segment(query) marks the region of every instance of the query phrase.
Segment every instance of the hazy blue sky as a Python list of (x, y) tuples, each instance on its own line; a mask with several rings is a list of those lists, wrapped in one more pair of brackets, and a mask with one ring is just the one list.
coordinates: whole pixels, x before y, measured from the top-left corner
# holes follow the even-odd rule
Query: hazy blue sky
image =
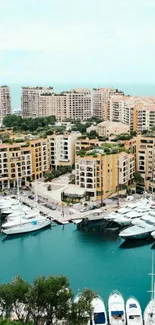
[(43, 83), (54, 82), (58, 83), (79, 82), (134, 82), (150, 83), (155, 81), (155, 0), (43, 0), (6, 0), (0, 2), (0, 84), (9, 83), (29, 83), (38, 82)]

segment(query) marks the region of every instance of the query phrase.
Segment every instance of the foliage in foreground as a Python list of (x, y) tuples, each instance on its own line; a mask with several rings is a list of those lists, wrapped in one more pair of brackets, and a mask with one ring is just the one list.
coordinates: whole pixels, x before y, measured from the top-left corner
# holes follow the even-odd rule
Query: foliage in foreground
[(52, 324), (57, 325), (59, 320), (66, 320), (67, 325), (85, 325), (92, 316), (92, 311), (93, 313), (91, 302), (96, 295), (95, 293), (88, 289), (84, 289), (80, 295), (78, 301), (75, 302), (73, 298), (73, 293), (71, 289), (67, 278), (63, 276), (53, 277), (55, 276), (43, 277), (37, 277), (34, 281), (32, 285), (25, 281), (18, 275), (11, 283), (3, 284), (0, 285), (0, 304), (1, 314), (0, 325), (37, 325), (44, 324), (48, 325)]

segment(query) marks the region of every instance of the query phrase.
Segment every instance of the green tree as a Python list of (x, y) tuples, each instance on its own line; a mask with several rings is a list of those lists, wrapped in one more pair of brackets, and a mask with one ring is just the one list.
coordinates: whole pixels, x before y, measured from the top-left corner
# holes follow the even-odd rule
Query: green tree
[(70, 303), (72, 296), (73, 296), (72, 291), (69, 287), (69, 283), (66, 277), (62, 276), (57, 277), (51, 276), (46, 280), (46, 306), (47, 320), (47, 324), (57, 324), (58, 319), (59, 320), (66, 319), (68, 314), (70, 310)]
[(13, 309), (13, 296), (12, 287), (11, 283), (6, 283), (8, 284), (1, 284), (0, 287), (0, 303), (2, 314), (2, 318), (7, 317), (5, 318), (9, 318)]
[(27, 320), (29, 316), (29, 312), (27, 296), (28, 293), (30, 288), (30, 285), (19, 276), (18, 276), (16, 277), (15, 277), (11, 285), (13, 287), (11, 287), (13, 298), (13, 309), (15, 312), (19, 320)]
[(144, 180), (140, 173), (141, 172), (135, 172), (134, 177), (134, 182), (137, 184), (144, 184)]
[(35, 279), (32, 286), (31, 286), (27, 296), (28, 301), (29, 309), (30, 314), (33, 320), (35, 325), (38, 325), (40, 320), (46, 316), (46, 312), (45, 314), (46, 308), (46, 283), (46, 278), (42, 276)]
[(86, 288), (79, 295), (77, 300), (73, 302), (72, 303), (71, 307), (71, 311), (68, 315), (68, 324), (71, 325), (86, 325), (88, 324), (88, 320), (92, 320), (93, 311), (92, 302), (92, 301), (97, 295), (96, 293)]

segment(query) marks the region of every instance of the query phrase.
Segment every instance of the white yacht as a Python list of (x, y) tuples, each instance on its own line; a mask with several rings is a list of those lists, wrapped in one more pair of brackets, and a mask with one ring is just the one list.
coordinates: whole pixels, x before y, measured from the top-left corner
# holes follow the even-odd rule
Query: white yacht
[(127, 325), (143, 325), (142, 313), (140, 305), (138, 301), (133, 297), (131, 297), (127, 300), (126, 305), (126, 311)]
[[(86, 313), (82, 316), (88, 319), (88, 321), (87, 325), (106, 325), (108, 324), (106, 310), (104, 303), (104, 302), (100, 296), (97, 296), (97, 297), (93, 299), (91, 304), (92, 304), (93, 313), (92, 318), (90, 321), (89, 316), (86, 311)], [(80, 293), (75, 297), (74, 301), (76, 304), (80, 298), (81, 294)]]
[(113, 220), (121, 226), (127, 226), (131, 224), (133, 219), (136, 218), (141, 217), (142, 213), (141, 212), (137, 212), (135, 210), (128, 212), (126, 215), (115, 219)]
[(20, 225), (29, 224), (27, 223), (43, 220), (41, 221), (47, 220), (47, 218), (42, 216), (41, 214), (40, 216), (40, 214), (36, 216), (36, 219), (35, 217), (32, 213), (32, 215), (30, 214), (26, 214), (21, 217), (23, 218), (19, 217), (16, 218), (10, 219), (6, 222), (2, 224), (1, 228), (4, 229), (6, 229), (14, 227)]
[(118, 324), (119, 325), (124, 325), (126, 324), (125, 307), (124, 301), (123, 297), (120, 292), (116, 291), (114, 291), (109, 297), (108, 302), (108, 306), (109, 320), (109, 324), (112, 325)]
[(11, 227), (12, 228), (7, 228), (2, 230), (3, 233), (7, 235), (14, 235), (19, 234), (28, 233), (40, 230), (47, 227), (51, 225), (51, 221), (45, 218), (45, 220), (34, 220), (31, 222), (24, 224), (20, 223), (19, 225)]
[(93, 320), (88, 322), (88, 325), (106, 325), (108, 324), (107, 320), (107, 316), (105, 307), (104, 302), (101, 297), (98, 296), (92, 300), (93, 315), (92, 319)]
[(123, 238), (123, 239), (127, 240), (132, 239), (130, 240), (137, 239), (141, 239), (148, 238), (155, 229), (155, 225), (150, 225), (141, 220), (139, 220), (139, 225), (135, 225), (127, 228), (124, 230), (120, 232), (119, 237)]
[(8, 208), (14, 206), (12, 205), (16, 205), (20, 202), (18, 200), (10, 198), (11, 199), (3, 200), (5, 201), (0, 201), (0, 209)]

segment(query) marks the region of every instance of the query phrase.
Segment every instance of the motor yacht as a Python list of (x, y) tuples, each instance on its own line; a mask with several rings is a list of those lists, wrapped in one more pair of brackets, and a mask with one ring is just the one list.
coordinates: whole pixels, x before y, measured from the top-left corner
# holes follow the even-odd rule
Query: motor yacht
[(131, 211), (124, 216), (122, 216), (118, 218), (117, 218), (113, 220), (121, 226), (127, 226), (131, 224), (133, 219), (136, 218), (140, 217), (142, 214), (141, 212), (137, 212), (135, 210)]
[[(93, 312), (92, 319), (89, 319), (89, 314), (88, 316), (87, 312), (82, 316), (88, 319), (88, 321), (87, 325), (106, 325), (108, 324), (106, 310), (104, 302), (100, 296), (98, 296), (94, 298), (91, 303)], [(80, 292), (75, 298), (74, 301), (75, 303), (79, 301), (81, 294)]]
[(126, 313), (127, 321), (127, 325), (143, 325), (142, 313), (140, 305), (138, 301), (133, 297), (131, 297), (127, 300), (126, 305)]
[(119, 324), (117, 325), (122, 325), (126, 324), (125, 307), (124, 301), (123, 297), (120, 292), (116, 291), (114, 291), (109, 297), (108, 302), (108, 306), (109, 320), (109, 324), (112, 325)]
[(141, 239), (147, 238), (150, 237), (151, 234), (154, 230), (155, 232), (155, 225), (150, 225), (141, 220), (139, 220), (139, 225), (134, 225), (132, 226), (127, 228), (120, 232), (119, 237), (120, 237), (126, 240)]

